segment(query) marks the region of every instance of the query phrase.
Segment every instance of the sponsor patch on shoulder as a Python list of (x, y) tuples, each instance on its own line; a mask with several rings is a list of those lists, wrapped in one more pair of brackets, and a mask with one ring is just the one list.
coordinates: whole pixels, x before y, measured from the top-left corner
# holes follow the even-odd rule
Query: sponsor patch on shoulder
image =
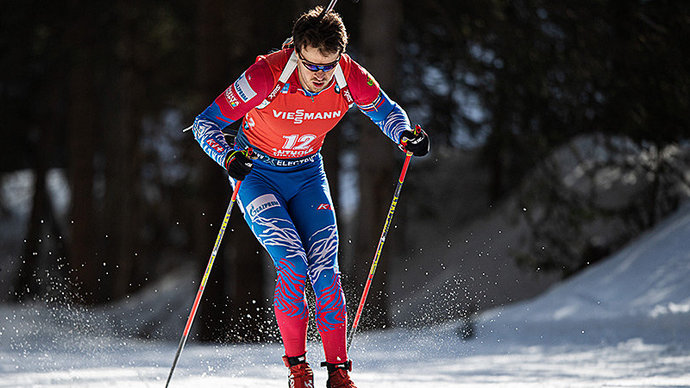
[(233, 87), (232, 86), (227, 88), (225, 92), (225, 96), (226, 100), (231, 107), (234, 108), (238, 106), (239, 104), (238, 100), (233, 91)]
[(281, 206), (277, 199), (273, 194), (266, 194), (256, 198), (252, 202), (247, 205), (246, 210), (250, 216), (251, 220), (254, 220), (259, 214), (268, 209)]
[(257, 94), (251, 87), (246, 77), (245, 72), (234, 82), (234, 88), (236, 93), (244, 103), (248, 101), (257, 95)]

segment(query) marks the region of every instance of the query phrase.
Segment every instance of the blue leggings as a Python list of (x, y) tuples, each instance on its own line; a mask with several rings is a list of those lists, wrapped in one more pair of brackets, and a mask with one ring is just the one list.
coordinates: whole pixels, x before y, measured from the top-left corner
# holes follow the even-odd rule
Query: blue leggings
[(346, 309), (337, 260), (338, 236), (334, 209), (321, 157), (319, 156), (312, 161), (295, 167), (276, 167), (260, 161), (255, 161), (252, 171), (242, 183), (238, 196), (246, 221), (259, 241), (269, 253), (276, 267), (277, 275), (274, 297), (274, 308), (287, 356), (300, 356), (306, 352), (306, 336), (308, 321), (308, 307), (305, 295), (306, 278), (309, 278), (316, 296), (315, 315), (318, 330), (321, 336), (327, 361), (333, 363), (347, 361), (345, 340), (346, 334)]

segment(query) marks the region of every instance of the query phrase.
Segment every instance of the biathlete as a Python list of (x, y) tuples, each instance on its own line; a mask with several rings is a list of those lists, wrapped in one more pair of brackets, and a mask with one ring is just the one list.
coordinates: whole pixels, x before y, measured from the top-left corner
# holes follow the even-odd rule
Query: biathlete
[[(306, 358), (306, 339), (308, 320), (308, 307), (305, 295), (306, 280), (310, 281), (316, 297), (315, 319), (322, 341), (329, 375), (327, 388), (355, 387), (349, 376), (352, 366), (346, 351), (346, 308), (337, 260), (338, 238), (335, 213), (320, 153), (325, 136), (354, 104), (370, 118), (391, 140), (416, 156), (424, 156), (429, 150), (429, 138), (423, 130), (412, 131), (406, 112), (384, 93), (374, 78), (345, 52), (348, 40), (346, 29), (339, 14), (316, 7), (301, 15), (293, 26), (292, 42), (279, 51), (260, 57), (205, 110), (194, 120), (193, 131), (196, 139), (207, 154), (228, 171), (232, 181), (243, 181), (237, 196), (246, 221), (257, 238), (271, 256), (277, 272), (274, 300), (274, 309), (285, 350), (284, 363), (289, 369), (290, 386), (300, 388), (313, 387), (313, 372)], [(241, 118), (241, 124), (232, 146), (226, 140), (222, 129)], [(253, 150), (254, 158), (247, 155), (249, 149)]]

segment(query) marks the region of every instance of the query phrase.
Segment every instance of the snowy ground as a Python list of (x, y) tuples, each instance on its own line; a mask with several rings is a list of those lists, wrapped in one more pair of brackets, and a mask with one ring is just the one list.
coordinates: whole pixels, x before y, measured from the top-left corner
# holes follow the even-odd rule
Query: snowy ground
[[(410, 330), (398, 329), (375, 333), (360, 333), (351, 351), (355, 364), (353, 378), (360, 388), (411, 387), (690, 387), (690, 217), (690, 206), (686, 205), (675, 215), (612, 257), (530, 301), (487, 312), (475, 321), (476, 338), (465, 342), (457, 334), (459, 323), (449, 323), (431, 328)], [(104, 313), (29, 306), (0, 306), (0, 387), (163, 387), (177, 346), (176, 342), (144, 342), (113, 335)], [(280, 345), (202, 345), (191, 343), (185, 348), (170, 387), (286, 387), (286, 371), (280, 360), (282, 353)], [(323, 357), (318, 343), (310, 343), (309, 353), (314, 364)], [(316, 387), (324, 387), (326, 376), (322, 368), (316, 368)]]

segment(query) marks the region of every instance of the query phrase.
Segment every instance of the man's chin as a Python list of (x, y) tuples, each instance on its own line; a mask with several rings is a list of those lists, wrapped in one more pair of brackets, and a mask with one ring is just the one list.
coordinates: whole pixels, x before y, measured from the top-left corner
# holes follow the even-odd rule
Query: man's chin
[(324, 89), (326, 83), (325, 81), (323, 82), (312, 82), (311, 84), (313, 93), (314, 92), (318, 92)]

